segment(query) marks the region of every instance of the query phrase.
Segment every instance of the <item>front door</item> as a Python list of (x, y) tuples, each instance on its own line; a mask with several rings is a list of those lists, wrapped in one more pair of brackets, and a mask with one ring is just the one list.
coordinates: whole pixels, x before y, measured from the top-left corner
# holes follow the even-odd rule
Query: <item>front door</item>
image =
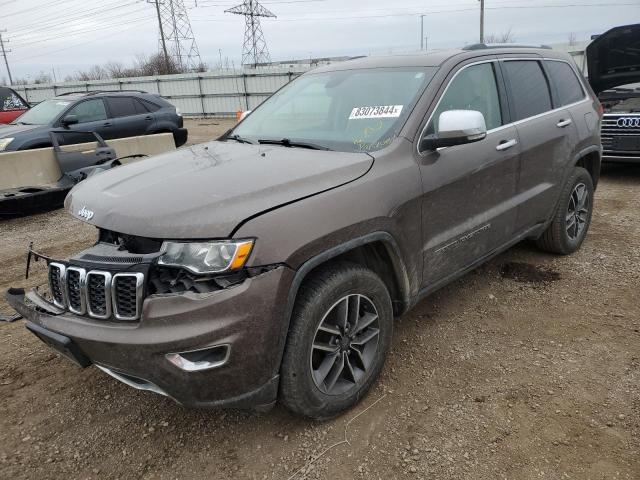
[(68, 133), (61, 135), (65, 144), (73, 144), (96, 141), (94, 136), (84, 132), (96, 132), (104, 139), (109, 139), (114, 138), (113, 133), (112, 122), (108, 117), (104, 103), (101, 98), (92, 98), (94, 99), (83, 100), (70, 109), (64, 116), (74, 115), (78, 118), (78, 123), (68, 127)]
[(497, 65), (493, 60), (463, 67), (452, 79), (425, 128), (424, 135), (436, 132), (440, 113), (449, 110), (475, 110), (484, 114), (488, 135), (481, 141), (421, 153), (420, 162), (424, 193), (422, 202), (423, 226), (424, 286), (428, 288), (470, 266), (507, 242), (512, 237), (517, 211), (516, 190), (519, 156), (519, 146), (516, 128), (508, 125), (503, 87), (499, 80)]

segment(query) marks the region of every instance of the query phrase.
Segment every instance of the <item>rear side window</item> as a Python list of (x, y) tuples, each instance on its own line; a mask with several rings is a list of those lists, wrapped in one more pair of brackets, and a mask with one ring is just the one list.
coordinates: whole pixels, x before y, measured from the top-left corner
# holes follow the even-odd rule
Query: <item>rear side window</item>
[(510, 83), (512, 95), (511, 104), (513, 105), (514, 121), (517, 121), (543, 113), (552, 109), (551, 98), (547, 81), (539, 62), (526, 60), (524, 61), (504, 61), (503, 66)]
[(160, 109), (161, 107), (158, 105), (154, 103), (143, 99), (139, 99), (144, 105), (150, 112), (154, 112)]
[(133, 99), (129, 97), (111, 97), (107, 99), (109, 107), (110, 112), (112, 117), (122, 117), (135, 115), (139, 112), (136, 111), (136, 106)]
[(561, 106), (568, 105), (579, 101), (585, 98), (584, 92), (580, 82), (576, 76), (575, 72), (567, 63), (560, 61), (546, 61), (547, 70), (558, 95), (558, 100)]
[(150, 111), (141, 100), (133, 98), (134, 102), (136, 113), (141, 114), (147, 113)]

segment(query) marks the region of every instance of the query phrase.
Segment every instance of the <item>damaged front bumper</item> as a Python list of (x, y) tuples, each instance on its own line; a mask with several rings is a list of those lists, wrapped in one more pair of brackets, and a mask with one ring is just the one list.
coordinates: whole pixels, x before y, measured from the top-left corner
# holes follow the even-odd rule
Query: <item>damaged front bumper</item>
[(102, 370), (132, 387), (165, 395), (188, 407), (234, 407), (266, 409), (275, 403), (278, 386), (278, 375), (282, 351), (282, 327), (288, 292), (294, 272), (286, 266), (279, 266), (229, 288), (205, 294), (186, 293), (147, 296), (143, 303), (139, 322), (115, 322), (81, 316), (62, 310), (51, 303), (35, 290), (26, 293), (20, 289), (10, 289), (6, 296), (8, 303), (27, 320), (27, 328), (52, 347), (82, 367), (94, 364)]

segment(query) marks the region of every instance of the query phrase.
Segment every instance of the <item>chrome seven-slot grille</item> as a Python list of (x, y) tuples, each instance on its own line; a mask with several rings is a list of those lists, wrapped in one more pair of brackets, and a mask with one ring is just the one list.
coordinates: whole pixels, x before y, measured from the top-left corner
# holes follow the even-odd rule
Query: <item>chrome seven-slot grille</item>
[[(640, 115), (624, 114), (605, 114), (602, 121), (601, 138), (604, 151), (614, 153), (626, 155), (633, 155), (638, 153), (626, 148), (622, 149), (618, 145), (620, 142), (619, 138), (624, 138), (637, 137), (640, 139)], [(614, 140), (615, 136), (619, 139)], [(640, 140), (638, 142), (640, 145)]]
[(51, 294), (55, 305), (79, 315), (88, 315), (93, 318), (106, 319), (113, 317), (118, 320), (135, 320), (139, 318), (142, 301), (144, 278), (144, 274), (137, 272), (124, 272), (113, 274), (109, 272), (98, 270), (87, 270), (83, 268), (51, 262), (49, 266), (49, 281)]

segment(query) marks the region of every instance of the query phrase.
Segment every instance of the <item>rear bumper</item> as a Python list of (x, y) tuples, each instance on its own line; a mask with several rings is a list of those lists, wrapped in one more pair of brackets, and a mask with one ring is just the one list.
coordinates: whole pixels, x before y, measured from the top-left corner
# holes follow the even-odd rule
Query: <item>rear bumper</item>
[[(9, 290), (7, 299), (11, 306), (29, 322), (49, 332), (67, 337), (89, 361), (130, 386), (163, 394), (186, 406), (193, 407), (219, 407), (266, 408), (274, 403), (277, 396), (278, 378), (281, 356), (281, 335), (287, 294), (294, 273), (286, 267), (280, 267), (247, 280), (238, 286), (205, 295), (185, 294), (147, 297), (144, 301), (141, 320), (135, 323), (103, 321), (76, 316), (67, 312), (57, 314), (55, 306), (49, 314), (25, 301), (24, 290)], [(227, 360), (219, 366), (201, 371), (186, 371), (169, 362), (165, 355), (171, 353), (186, 352), (218, 345), (228, 345), (230, 349)], [(34, 298), (31, 292), (27, 297)]]

